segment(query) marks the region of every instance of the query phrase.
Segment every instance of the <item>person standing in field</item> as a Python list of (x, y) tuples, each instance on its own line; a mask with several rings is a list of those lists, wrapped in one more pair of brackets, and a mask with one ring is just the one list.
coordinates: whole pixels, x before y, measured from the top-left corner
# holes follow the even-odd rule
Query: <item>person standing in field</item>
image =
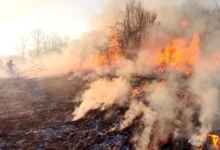
[(12, 60), (8, 60), (10, 61), (6, 64), (9, 70), (8, 71), (14, 78), (16, 76), (14, 71), (13, 70), (13, 66), (16, 66), (14, 65)]
[(7, 62), (7, 67), (8, 67), (10, 72), (14, 72), (13, 71), (12, 67), (15, 66), (12, 61), (13, 60), (9, 60), (8, 64)]

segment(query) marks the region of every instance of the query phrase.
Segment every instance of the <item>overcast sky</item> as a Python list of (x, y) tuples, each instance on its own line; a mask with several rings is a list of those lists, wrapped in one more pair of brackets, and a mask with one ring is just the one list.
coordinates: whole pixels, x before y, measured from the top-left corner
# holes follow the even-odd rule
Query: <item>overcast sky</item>
[[(11, 54), (15, 52), (15, 42), (18, 38), (18, 33), (24, 33), (29, 31), (35, 27), (40, 27), (46, 32), (52, 32), (56, 31), (59, 35), (65, 36), (65, 35), (75, 38), (79, 37), (82, 32), (90, 31), (90, 27), (88, 22), (89, 16), (95, 13), (99, 13), (101, 11), (106, 0), (0, 0), (0, 55)], [(205, 0), (209, 3), (213, 3), (214, 0)], [(155, 0), (154, 2), (159, 1)], [(176, 0), (181, 1), (183, 0)]]

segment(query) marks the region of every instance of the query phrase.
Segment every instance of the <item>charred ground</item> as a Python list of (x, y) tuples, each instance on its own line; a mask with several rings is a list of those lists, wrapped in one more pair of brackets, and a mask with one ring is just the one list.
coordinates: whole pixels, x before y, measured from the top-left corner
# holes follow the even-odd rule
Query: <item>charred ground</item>
[[(129, 149), (132, 147), (128, 140), (131, 133), (131, 129), (125, 129), (127, 131), (108, 133), (108, 129), (115, 124), (118, 120), (116, 116), (111, 116), (114, 118), (104, 119), (106, 112), (99, 112), (95, 110), (89, 113), (86, 118), (80, 120), (75, 122), (71, 122), (72, 117), (72, 113), (74, 109), (74, 104), (77, 105), (80, 91), (85, 89), (89, 81), (77, 80), (76, 83), (68, 81), (66, 76), (61, 77), (53, 77), (41, 79), (25, 79), (15, 80), (11, 79), (1, 90), (1, 97), (0, 101), (1, 109), (0, 122), (1, 120), (0, 133), (0, 149), (72, 149), (70, 148), (79, 149), (102, 149), (115, 148), (120, 149), (124, 146), (124, 149)], [(7, 81), (2, 79), (2, 83)]]
[[(74, 108), (79, 105), (82, 92), (89, 88), (89, 84), (95, 79), (89, 78), (85, 79), (81, 78), (76, 78), (70, 81), (68, 80), (68, 76), (61, 76), (57, 77), (53, 77), (29, 79), (22, 79), (17, 80), (11, 79), (10, 80), (2, 79), (1, 83), (7, 82), (1, 90), (0, 107), (1, 107), (0, 116), (0, 120), (1, 124), (0, 129), (0, 149), (4, 150), (11, 149), (83, 149), (94, 149), (98, 150), (111, 149), (125, 150), (134, 149), (132, 138), (132, 134), (135, 132), (142, 132), (143, 125), (138, 118), (128, 127), (121, 131), (118, 130), (110, 131), (113, 127), (117, 129), (123, 116), (128, 108), (127, 105), (119, 108), (119, 106), (114, 106), (110, 109), (104, 111), (94, 110), (90, 111), (84, 118), (77, 121), (71, 121)], [(188, 139), (173, 139), (171, 134), (170, 140), (160, 144), (161, 149), (167, 150), (184, 149), (192, 149), (192, 146), (188, 143)], [(162, 78), (143, 78), (137, 77), (132, 80), (133, 87), (140, 86), (145, 83), (157, 79), (161, 82)], [(143, 97), (142, 92), (136, 95), (137, 100)], [(211, 139), (207, 139), (207, 143), (211, 143)], [(114, 77), (108, 75), (109, 80)], [(205, 145), (203, 149), (208, 149)]]

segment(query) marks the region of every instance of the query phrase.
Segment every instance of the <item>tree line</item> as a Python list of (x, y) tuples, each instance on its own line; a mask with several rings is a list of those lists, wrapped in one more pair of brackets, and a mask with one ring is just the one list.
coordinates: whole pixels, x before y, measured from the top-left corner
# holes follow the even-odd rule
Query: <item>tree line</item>
[(70, 39), (67, 36), (63, 37), (59, 35), (56, 33), (48, 34), (44, 32), (41, 28), (35, 28), (31, 30), (29, 34), (21, 34), (20, 33), (19, 38), (16, 44), (16, 49), (20, 56), (21, 55), (23, 58), (28, 57), (35, 58), (39, 58), (44, 55), (49, 53), (54, 52), (60, 53), (61, 52), (63, 48), (67, 47)]

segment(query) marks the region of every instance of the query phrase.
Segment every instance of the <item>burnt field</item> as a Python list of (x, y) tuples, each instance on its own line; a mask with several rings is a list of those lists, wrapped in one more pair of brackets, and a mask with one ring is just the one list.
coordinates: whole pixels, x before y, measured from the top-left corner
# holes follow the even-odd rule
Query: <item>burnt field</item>
[[(51, 1), (47, 3), (37, 1), (32, 3), (34, 12), (33, 14), (28, 11), (33, 9), (25, 2), (17, 7), (24, 6), (25, 10), (20, 13), (14, 10), (16, 14), (13, 18), (11, 4), (4, 8), (11, 11), (2, 14), (8, 15), (12, 20), (6, 18), (6, 22), (3, 26), (2, 46), (0, 53), (0, 150), (42, 150), (51, 149), (64, 150), (68, 149), (77, 150), (220, 150), (220, 44), (219, 40), (220, 34), (220, 8), (217, 0), (208, 1), (204, 0), (166, 0), (128, 0), (124, 1), (112, 0), (105, 0), (98, 12), (91, 13), (88, 7), (99, 6), (98, 2), (84, 0), (81, 7), (81, 2), (65, 2), (67, 7), (72, 6), (77, 6), (77, 8), (67, 8), (61, 3)], [(38, 22), (46, 25), (46, 29), (40, 29)], [(13, 50), (13, 55), (5, 56), (8, 50)], [(81, 23), (83, 16), (87, 18), (85, 23)], [(57, 27), (61, 24), (56, 34), (56, 29), (52, 30), (53, 27)], [(15, 16), (26, 12), (27, 16)], [(71, 23), (71, 19), (74, 23), (80, 23), (75, 27)], [(29, 31), (28, 23), (34, 28)], [(23, 31), (15, 31), (18, 26)], [(86, 12), (78, 13), (78, 9)], [(50, 10), (46, 7), (51, 7), (55, 10)], [(67, 10), (67, 15), (61, 11)], [(61, 29), (65, 30), (61, 36)], [(73, 13), (77, 18), (72, 18)], [(46, 14), (55, 15), (50, 17)], [(33, 19), (36, 14), (37, 19)], [(64, 23), (67, 19), (69, 23)], [(7, 45), (12, 47), (7, 49)], [(39, 9), (35, 8), (39, 5)], [(8, 32), (4, 29), (8, 28)]]
[[(122, 150), (130, 150), (135, 149), (135, 141), (131, 139), (135, 133), (141, 133), (145, 126), (141, 121), (141, 115), (135, 118), (133, 122), (125, 128), (121, 130), (119, 130), (120, 123), (129, 107), (130, 106), (126, 104), (122, 106), (113, 105), (111, 108), (101, 111), (97, 109), (89, 111), (83, 118), (75, 121), (71, 121), (73, 117), (72, 113), (74, 112), (75, 106), (79, 106), (81, 102), (81, 96), (84, 91), (89, 88), (90, 83), (96, 78), (73, 78), (72, 80), (68, 80), (68, 76), (62, 76), (58, 77), (54, 77), (29, 79), (22, 79), (16, 80), (12, 79), (8, 80), (2, 79), (1, 83), (6, 83), (2, 88), (0, 92), (0, 120), (1, 124), (0, 129), (0, 150), (15, 149), (35, 149), (39, 150), (48, 149), (82, 149), (105, 150), (109, 149)], [(170, 138), (165, 141), (158, 143), (159, 149), (166, 150), (188, 150), (195, 149), (184, 136), (174, 139), (172, 134)], [(156, 79), (152, 78), (148, 78), (146, 79), (134, 79), (131, 83), (134, 89), (128, 96), (128, 102), (135, 99), (140, 101), (145, 93), (136, 87)], [(212, 139), (209, 137), (203, 147), (203, 149), (209, 149), (212, 144)], [(216, 135), (219, 132), (215, 131)], [(153, 135), (151, 139), (153, 142)]]
[[(128, 142), (131, 129), (127, 129), (121, 132), (108, 132), (108, 129), (116, 123), (117, 123), (118, 119), (112, 116), (114, 118), (104, 119), (105, 112), (91, 111), (85, 118), (71, 123), (72, 113), (74, 109), (74, 104), (76, 105), (80, 102), (76, 100), (80, 98), (77, 94), (86, 87), (86, 81), (81, 80), (74, 83), (67, 80), (67, 77), (61, 76), (63, 77), (57, 77), (41, 79), (21, 79), (18, 81), (12, 79), (5, 84), (1, 91), (0, 105), (1, 109), (0, 114), (0, 120), (1, 124), (0, 129), (0, 149), (4, 150), (11, 149), (113, 149), (132, 149), (132, 145)], [(6, 80), (2, 80), (3, 84)]]

